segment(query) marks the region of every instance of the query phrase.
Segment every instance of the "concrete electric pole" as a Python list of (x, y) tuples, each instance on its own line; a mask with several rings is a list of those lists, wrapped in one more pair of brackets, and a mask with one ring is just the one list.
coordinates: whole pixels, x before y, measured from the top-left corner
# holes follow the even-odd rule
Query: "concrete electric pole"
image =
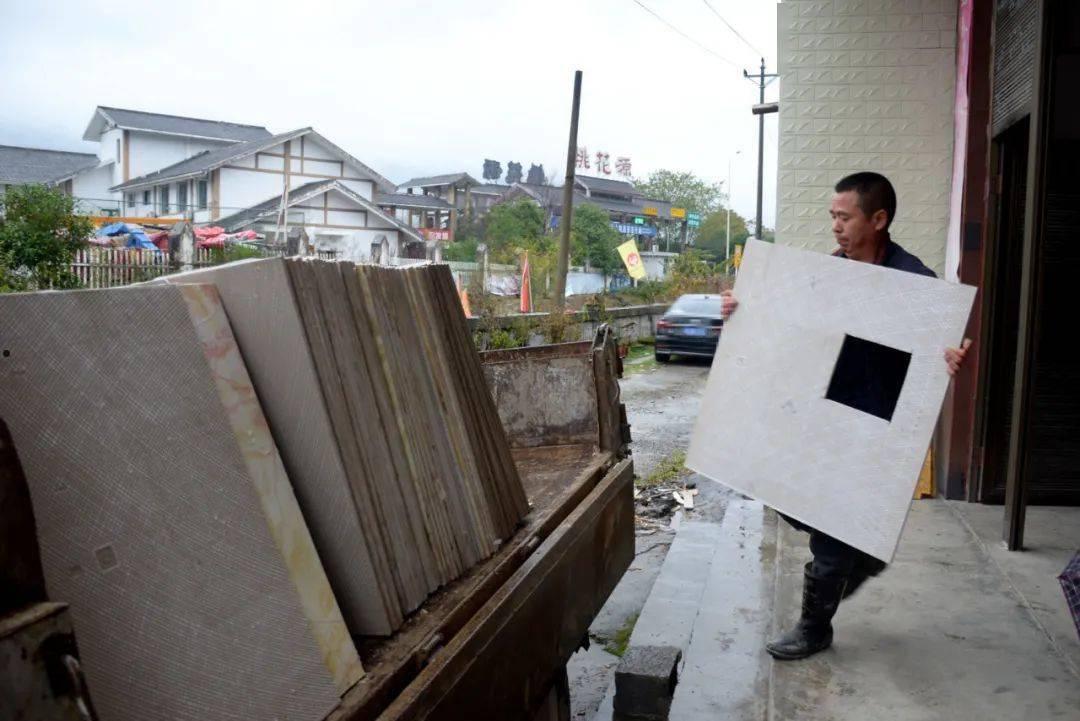
[(565, 178), (563, 192), (563, 206), (560, 230), (560, 238), (556, 277), (554, 303), (556, 311), (561, 313), (565, 305), (565, 293), (570, 251), (570, 235), (573, 206), (573, 191), (577, 150), (577, 141), (582, 75), (582, 71), (578, 70), (575, 75), (572, 109)]
[(763, 169), (764, 119), (765, 114), (778, 112), (779, 103), (765, 103), (765, 87), (779, 76), (776, 74), (766, 74), (765, 58), (761, 58), (760, 73), (752, 75), (745, 70), (743, 71), (744, 77), (758, 84), (759, 90), (759, 103), (753, 106), (752, 112), (759, 117), (758, 165), (755, 231), (755, 237), (760, 240), (762, 236)]

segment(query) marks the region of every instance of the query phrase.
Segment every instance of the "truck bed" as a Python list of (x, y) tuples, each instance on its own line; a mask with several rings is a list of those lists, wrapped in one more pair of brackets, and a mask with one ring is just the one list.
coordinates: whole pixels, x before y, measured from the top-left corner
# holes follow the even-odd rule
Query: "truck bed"
[(328, 718), (334, 721), (363, 721), (380, 718), (380, 712), (402, 693), (447, 642), (471, 620), (522, 564), (589, 495), (615, 463), (613, 454), (588, 445), (569, 445), (515, 449), (514, 454), (532, 509), (515, 534), (505, 542), (495, 554), (434, 595), (390, 639), (365, 639), (358, 644), (366, 673), (365, 678), (344, 696), (340, 705)]

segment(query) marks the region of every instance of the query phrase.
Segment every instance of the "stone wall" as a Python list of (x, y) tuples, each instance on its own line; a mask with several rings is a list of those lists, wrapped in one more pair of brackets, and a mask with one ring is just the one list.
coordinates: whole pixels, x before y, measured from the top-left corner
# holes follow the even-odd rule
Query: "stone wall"
[(777, 242), (822, 251), (835, 249), (828, 212), (834, 184), (846, 174), (864, 170), (880, 172), (891, 179), (898, 193), (898, 212), (892, 228), (893, 238), (940, 274), (944, 264), (952, 167), (956, 13), (956, 0), (799, 0), (778, 4), (778, 35), (780, 87)]

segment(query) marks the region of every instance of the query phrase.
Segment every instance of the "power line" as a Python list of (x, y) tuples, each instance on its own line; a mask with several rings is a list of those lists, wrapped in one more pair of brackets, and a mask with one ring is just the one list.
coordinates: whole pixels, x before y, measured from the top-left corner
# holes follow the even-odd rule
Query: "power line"
[(685, 39), (692, 43), (705, 52), (724, 62), (737, 68), (741, 67), (737, 63), (717, 53), (685, 33), (652, 10), (639, 0), (632, 0), (639, 6), (662, 23)]
[(764, 53), (760, 51), (743, 36), (727, 19), (722, 16), (708, 0), (703, 0), (704, 3), (710, 10), (717, 17), (727, 26), (729, 30), (733, 33), (759, 57), (764, 57)]

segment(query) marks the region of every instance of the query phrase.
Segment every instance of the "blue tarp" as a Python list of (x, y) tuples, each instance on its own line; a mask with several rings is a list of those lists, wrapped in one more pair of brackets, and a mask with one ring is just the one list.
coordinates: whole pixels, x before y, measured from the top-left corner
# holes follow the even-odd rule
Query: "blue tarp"
[(96, 233), (96, 237), (111, 237), (125, 234), (129, 236), (126, 247), (150, 250), (159, 250), (141, 228), (136, 227), (123, 223), (114, 223), (98, 229)]

